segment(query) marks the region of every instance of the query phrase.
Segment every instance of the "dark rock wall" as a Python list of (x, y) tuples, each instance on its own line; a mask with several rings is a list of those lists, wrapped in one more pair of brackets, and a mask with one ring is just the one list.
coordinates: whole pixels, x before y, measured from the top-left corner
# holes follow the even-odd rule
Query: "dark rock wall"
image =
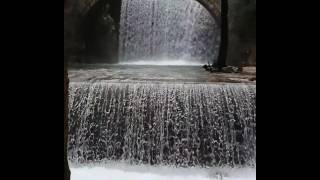
[(227, 65), (242, 65), (246, 66), (251, 65), (256, 65), (256, 0), (229, 0), (229, 42), (227, 60)]
[(121, 1), (117, 0), (70, 0), (69, 5), (70, 6), (68, 14), (65, 14), (64, 19), (64, 41), (65, 59), (67, 59), (68, 63), (113, 63), (117, 62), (118, 52), (118, 36), (119, 32), (120, 10)]
[(79, 12), (76, 7), (76, 1), (74, 0), (67, 0), (67, 3), (64, 14), (64, 59), (69, 62), (75, 60), (77, 55), (81, 49), (81, 44), (79, 40), (78, 41), (77, 31), (81, 17), (80, 13)]
[(119, 24), (119, 20), (120, 10), (117, 14), (114, 10), (115, 9), (109, 1), (99, 1), (90, 9), (84, 18), (83, 27), (82, 26), (85, 48), (85, 52), (86, 60), (90, 59), (90, 62), (115, 63), (117, 62), (118, 54), (118, 46)]

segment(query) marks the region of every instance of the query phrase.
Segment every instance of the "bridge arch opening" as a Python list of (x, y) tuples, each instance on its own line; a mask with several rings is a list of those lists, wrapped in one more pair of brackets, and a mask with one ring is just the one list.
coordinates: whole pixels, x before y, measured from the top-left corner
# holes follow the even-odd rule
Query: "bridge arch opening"
[[(128, 0), (87, 0), (86, 6), (83, 5), (81, 11), (83, 15), (80, 31), (82, 42), (82, 52), (80, 61), (86, 63), (117, 63), (123, 60), (124, 54), (123, 56), (124, 49), (123, 42), (125, 38), (122, 37), (121, 28), (121, 15), (123, 12), (123, 4)], [(186, 41), (188, 35), (181, 31), (186, 31), (182, 26), (190, 29), (190, 26), (180, 25), (182, 22), (186, 24), (189, 21), (193, 21), (194, 25), (198, 28), (199, 39), (189, 36), (189, 50), (187, 47), (184, 51), (191, 51), (190, 44), (195, 48), (197, 40), (198, 40), (198, 46), (205, 46), (202, 44), (207, 44), (207, 47), (198, 48), (197, 53), (193, 52), (188, 56), (193, 56), (198, 53), (208, 54), (211, 58), (203, 58), (199, 61), (203, 64), (209, 62), (215, 61), (217, 55), (216, 51), (219, 46), (219, 38), (220, 34), (219, 27), (219, 17), (215, 16), (220, 13), (210, 4), (210, 0), (155, 0), (137, 0), (135, 1), (130, 1), (136, 5), (132, 6), (142, 5), (140, 7), (145, 8), (130, 15), (141, 19), (138, 23), (143, 24), (144, 18), (143, 13), (147, 9), (148, 5), (160, 3), (159, 8), (163, 10), (163, 5), (168, 3), (170, 1), (175, 7), (168, 10), (176, 16), (180, 13), (176, 19), (172, 18), (170, 19), (176, 21), (170, 23), (175, 25), (177, 28), (173, 27), (169, 28), (169, 32), (177, 29), (176, 33), (170, 33), (175, 38), (175, 34), (179, 36), (185, 36), (183, 41), (175, 40), (174, 45), (168, 46), (169, 51), (175, 50), (181, 52), (184, 48), (182, 44)], [(163, 47), (150, 47), (157, 42), (150, 42), (148, 47), (133, 48), (141, 52), (141, 49), (153, 49), (142, 56), (145, 57), (152, 55), (152, 52), (159, 51), (164, 51), (163, 48), (164, 44), (160, 45)], [(203, 15), (202, 18), (190, 20), (190, 15), (196, 8), (201, 9), (200, 14), (206, 14), (205, 16), (212, 20), (203, 23)], [(136, 27), (130, 38), (136, 38), (146, 33), (145, 31), (138, 31), (142, 27)], [(151, 39), (151, 36), (147, 34), (148, 37), (144, 36), (139, 40), (134, 43), (130, 40), (129, 44), (134, 46), (142, 41), (147, 42), (147, 38)], [(168, 28), (162, 29), (158, 22), (158, 29), (152, 33), (159, 33), (168, 30)], [(148, 23), (153, 24), (157, 22), (157, 18), (155, 15), (151, 21), (144, 22), (144, 25)], [(180, 3), (188, 2), (189, 7)], [(210, 28), (214, 29), (214, 35), (210, 32)], [(170, 15), (168, 16), (162, 16), (162, 18), (170, 18)], [(209, 39), (216, 43), (208, 43)], [(200, 39), (206, 39), (206, 42), (199, 40)], [(177, 33), (179, 28), (181, 33)], [(190, 6), (195, 6), (198, 8), (190, 7)], [(126, 32), (131, 31), (128, 28)], [(178, 52), (175, 56), (179, 56)]]

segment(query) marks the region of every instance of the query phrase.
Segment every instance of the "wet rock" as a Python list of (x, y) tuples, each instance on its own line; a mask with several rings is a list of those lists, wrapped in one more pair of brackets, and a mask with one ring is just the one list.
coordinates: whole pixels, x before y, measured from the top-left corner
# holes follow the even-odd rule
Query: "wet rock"
[(213, 72), (219, 72), (219, 68), (215, 67), (211, 65), (204, 65), (203, 67), (206, 71)]
[(204, 64), (206, 65), (201, 66), (206, 70), (208, 70), (210, 66), (210, 65)]
[(239, 66), (241, 67), (238, 67), (237, 73), (239, 73), (243, 72), (243, 67)]
[(238, 73), (240, 68), (239, 67), (231, 66), (226, 66), (228, 67), (223, 67), (222, 70), (222, 72), (227, 73)]

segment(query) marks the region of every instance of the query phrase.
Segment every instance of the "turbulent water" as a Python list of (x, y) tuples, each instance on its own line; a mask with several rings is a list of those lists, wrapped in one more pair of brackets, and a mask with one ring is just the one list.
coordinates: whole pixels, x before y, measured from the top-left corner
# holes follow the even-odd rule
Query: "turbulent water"
[(229, 84), (181, 84), (159, 83), (92, 83), (70, 82), (69, 143), (68, 150), (70, 162), (83, 163), (106, 161), (124, 161), (136, 164), (151, 164), (187, 166), (255, 166), (256, 158), (256, 92), (255, 85)]
[(146, 64), (166, 64), (170, 65), (183, 64), (204, 64), (215, 61), (217, 57), (219, 40), (219, 32), (215, 23), (214, 19), (206, 9), (195, 0), (123, 0), (121, 9), (120, 32), (120, 48), (119, 46), (120, 56), (119, 58), (121, 63)]

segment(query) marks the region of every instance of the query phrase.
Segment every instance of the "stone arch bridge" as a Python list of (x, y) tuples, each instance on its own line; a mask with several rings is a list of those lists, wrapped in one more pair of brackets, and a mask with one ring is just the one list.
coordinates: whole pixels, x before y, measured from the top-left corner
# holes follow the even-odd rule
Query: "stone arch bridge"
[[(220, 6), (221, 0), (194, 0), (197, 1), (205, 7), (215, 19), (219, 25), (220, 21), (221, 5)], [(106, 2), (107, 3), (113, 3), (116, 1), (120, 2), (122, 0), (72, 0), (76, 2), (76, 6), (82, 15), (85, 15), (97, 2), (102, 1)]]

